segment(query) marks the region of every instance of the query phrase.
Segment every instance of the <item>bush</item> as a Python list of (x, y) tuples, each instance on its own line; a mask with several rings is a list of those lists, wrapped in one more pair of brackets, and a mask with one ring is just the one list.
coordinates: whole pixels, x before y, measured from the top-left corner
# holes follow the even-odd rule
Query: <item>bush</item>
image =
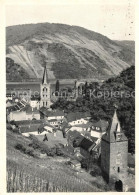
[(34, 157), (35, 155), (34, 154), (34, 150), (30, 148), (26, 148), (25, 153), (26, 154), (27, 154)]
[(27, 146), (28, 147), (26, 147), (21, 144), (18, 144), (14, 147), (19, 150), (25, 154), (35, 157), (34, 150)]
[(24, 147), (22, 144), (18, 144), (14, 147), (17, 149), (22, 151)]
[(102, 173), (100, 168), (98, 167), (94, 167), (92, 171), (90, 173), (93, 177), (100, 176), (102, 176)]

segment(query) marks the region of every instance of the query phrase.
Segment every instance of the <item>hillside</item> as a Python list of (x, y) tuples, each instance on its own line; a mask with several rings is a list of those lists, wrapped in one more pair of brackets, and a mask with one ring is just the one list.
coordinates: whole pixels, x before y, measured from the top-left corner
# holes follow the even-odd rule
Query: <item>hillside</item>
[[(21, 80), (28, 77), (31, 78), (42, 78), (44, 67), (47, 61), (47, 66), (49, 69), (49, 77), (53, 79), (57, 78), (61, 79), (80, 78), (84, 78), (101, 77), (108, 78), (112, 76), (116, 75), (128, 67), (135, 64), (135, 53), (133, 49), (128, 48), (124, 47), (118, 42), (113, 41), (104, 36), (100, 34), (86, 29), (81, 27), (59, 24), (41, 23), (43, 24), (31, 24), (12, 26), (6, 28), (6, 44), (7, 46), (6, 51), (8, 60), (12, 59), (16, 65), (21, 66), (21, 71), (15, 71), (13, 75), (11, 71), (7, 72), (7, 80)], [(13, 63), (11, 63), (11, 70), (13, 66)], [(9, 65), (8, 63), (7, 68), (8, 70)]]
[(118, 109), (117, 110), (119, 121), (120, 119), (121, 126), (129, 140), (129, 152), (135, 153), (135, 66), (130, 66), (132, 67), (128, 68), (120, 73), (119, 75), (114, 78), (110, 78), (103, 83), (104, 84), (99, 87), (98, 88), (98, 83), (95, 87), (95, 83), (89, 84), (86, 90), (86, 91), (95, 90), (95, 91), (90, 98), (90, 94), (86, 93), (85, 97), (76, 99), (76, 102), (69, 102), (65, 100), (61, 99), (59, 99), (56, 103), (51, 106), (54, 108), (59, 108), (66, 111), (67, 112), (74, 112), (78, 111), (83, 112), (90, 112), (93, 119), (97, 120), (102, 119), (110, 120), (113, 114), (114, 109), (114, 105), (117, 105)]
[[(11, 130), (7, 130), (7, 188), (7, 192), (98, 192), (105, 191), (109, 189), (101, 176), (99, 178), (91, 176), (88, 172), (78, 173), (66, 164), (66, 157), (59, 157), (55, 156), (53, 157), (47, 156), (43, 158), (39, 158), (33, 157), (31, 152), (33, 149), (29, 146), (32, 142), (30, 138), (27, 138), (19, 134), (15, 133), (14, 134)], [(28, 154), (23, 153), (23, 152), (16, 148), (17, 144), (21, 144), (25, 147)], [(36, 151), (33, 152), (36, 153)]]

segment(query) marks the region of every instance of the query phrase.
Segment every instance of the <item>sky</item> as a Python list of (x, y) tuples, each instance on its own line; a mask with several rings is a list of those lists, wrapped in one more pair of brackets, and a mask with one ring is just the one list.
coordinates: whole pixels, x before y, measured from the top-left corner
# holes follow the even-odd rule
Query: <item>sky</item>
[(59, 0), (55, 1), (51, 0), (46, 0), (44, 1), (35, 1), (28, 3), (12, 3), (6, 5), (6, 26), (19, 25), (17, 24), (40, 23), (46, 22), (53, 23), (60, 23), (79, 26), (83, 27), (88, 29), (102, 34), (114, 40), (135, 40), (135, 23), (134, 25), (135, 19), (135, 1), (133, 0), (90, 0), (73, 0)]

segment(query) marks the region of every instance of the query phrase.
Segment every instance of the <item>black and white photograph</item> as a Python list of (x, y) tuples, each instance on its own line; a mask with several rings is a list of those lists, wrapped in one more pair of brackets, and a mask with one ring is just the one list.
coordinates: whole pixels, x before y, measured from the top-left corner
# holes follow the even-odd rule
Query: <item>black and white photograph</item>
[(1, 131), (5, 131), (6, 141), (6, 175), (3, 179), (6, 183), (6, 193), (65, 192), (136, 192), (135, 179), (135, 163), (136, 159), (135, 138), (135, 20), (136, 0), (80, 0), (76, 1), (70, 0), (62, 0), (52, 1), (45, 1), (31, 1), (30, 3), (21, 1), (17, 3), (7, 3), (5, 7), (5, 103), (5, 124), (6, 129), (2, 128)]

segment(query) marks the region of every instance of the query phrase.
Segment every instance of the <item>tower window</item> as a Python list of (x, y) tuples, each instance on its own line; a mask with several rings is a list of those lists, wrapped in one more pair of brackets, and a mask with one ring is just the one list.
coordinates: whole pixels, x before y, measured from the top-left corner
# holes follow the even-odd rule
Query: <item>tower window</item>
[(120, 133), (118, 136), (117, 134), (117, 138), (119, 141), (122, 137), (122, 135)]
[(118, 171), (119, 174), (120, 170), (120, 168), (119, 166), (117, 171)]
[(45, 87), (44, 86), (43, 91), (46, 91), (47, 93), (47, 88)]

